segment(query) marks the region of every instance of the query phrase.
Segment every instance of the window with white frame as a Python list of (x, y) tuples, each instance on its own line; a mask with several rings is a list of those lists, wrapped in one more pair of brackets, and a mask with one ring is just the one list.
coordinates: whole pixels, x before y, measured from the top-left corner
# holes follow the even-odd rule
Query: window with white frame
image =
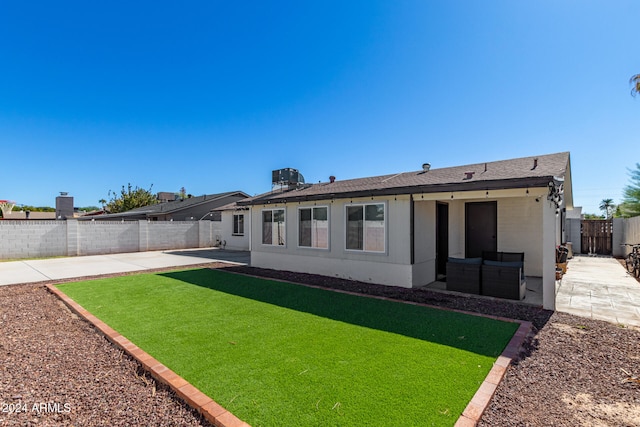
[(385, 252), (385, 203), (372, 203), (370, 204), (355, 204), (346, 206), (346, 249), (373, 252)]
[(298, 212), (299, 220), (298, 226), (299, 239), (298, 243), (300, 247), (308, 247), (313, 248), (328, 249), (329, 245), (328, 207), (310, 207), (308, 208), (299, 208)]
[(244, 214), (233, 214), (233, 233), (231, 234), (238, 236), (243, 236), (244, 234)]
[(285, 213), (284, 209), (274, 209), (270, 210), (262, 210), (262, 243), (266, 245), (272, 245), (285, 246)]

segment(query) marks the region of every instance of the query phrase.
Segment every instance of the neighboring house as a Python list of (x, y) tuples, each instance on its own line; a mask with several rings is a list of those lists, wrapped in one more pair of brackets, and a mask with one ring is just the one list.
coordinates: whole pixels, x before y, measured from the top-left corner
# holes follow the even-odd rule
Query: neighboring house
[(13, 211), (3, 219), (8, 220), (56, 220), (56, 212), (50, 212), (28, 211)]
[(334, 276), (375, 283), (407, 287), (420, 287), (435, 281), (446, 273), (447, 257), (477, 257), (485, 250), (525, 253), (525, 275), (542, 277), (543, 304), (546, 309), (555, 309), (555, 247), (565, 242), (564, 227), (566, 214), (573, 206), (569, 152), (431, 170), (427, 163), (419, 171), (340, 181), (331, 176), (329, 182), (310, 185), (300, 185), (238, 201), (236, 205), (250, 207), (250, 221), (243, 226), (252, 230), (250, 245), (252, 266)]
[(193, 197), (166, 202), (134, 209), (120, 213), (108, 214), (80, 217), (79, 220), (138, 220), (161, 221), (187, 221), (210, 220), (219, 220), (220, 214), (213, 209), (243, 199), (248, 198), (249, 195), (241, 191), (232, 191), (223, 193)]

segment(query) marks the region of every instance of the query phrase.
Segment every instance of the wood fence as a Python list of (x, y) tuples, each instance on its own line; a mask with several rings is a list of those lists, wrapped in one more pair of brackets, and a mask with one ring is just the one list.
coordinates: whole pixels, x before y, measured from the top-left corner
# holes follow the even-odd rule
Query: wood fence
[(611, 255), (612, 253), (612, 220), (582, 220), (581, 225), (581, 252), (590, 254)]

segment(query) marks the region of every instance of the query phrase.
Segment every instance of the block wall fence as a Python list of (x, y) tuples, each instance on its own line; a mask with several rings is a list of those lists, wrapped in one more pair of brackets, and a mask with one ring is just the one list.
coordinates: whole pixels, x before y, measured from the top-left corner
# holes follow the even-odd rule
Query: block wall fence
[(76, 220), (56, 221), (26, 221), (0, 221), (0, 259), (17, 259), (62, 256), (97, 255), (102, 254), (195, 248), (212, 247), (220, 237), (220, 223), (212, 221), (166, 222), (150, 222), (145, 220), (120, 222), (112, 221), (80, 221)]

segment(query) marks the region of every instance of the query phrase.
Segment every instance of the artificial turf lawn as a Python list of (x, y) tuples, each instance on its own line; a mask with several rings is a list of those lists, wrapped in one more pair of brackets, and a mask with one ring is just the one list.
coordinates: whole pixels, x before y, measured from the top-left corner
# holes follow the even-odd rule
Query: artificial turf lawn
[(472, 397), (517, 328), (518, 324), (396, 302), (345, 294), (207, 269), (197, 269), (158, 274), (145, 274), (65, 284), (57, 286), (78, 303), (220, 404), (253, 426), (348, 426), (381, 425), (406, 426), (453, 425)]

